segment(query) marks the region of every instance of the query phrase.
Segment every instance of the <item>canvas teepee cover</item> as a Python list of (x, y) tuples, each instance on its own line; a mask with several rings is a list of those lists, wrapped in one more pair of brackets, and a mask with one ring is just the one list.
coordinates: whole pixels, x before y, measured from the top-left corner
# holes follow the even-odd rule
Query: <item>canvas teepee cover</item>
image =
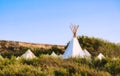
[(52, 51), (51, 56), (55, 57), (59, 57), (54, 53), (56, 52), (53, 52)]
[(91, 55), (85, 48), (84, 51), (85, 57), (91, 57)]
[(68, 46), (64, 53), (62, 57), (65, 59), (71, 57), (79, 57), (83, 58), (85, 56), (84, 52), (80, 46), (80, 45), (76, 36), (76, 33), (79, 26), (71, 26), (71, 29), (73, 33), (73, 37), (69, 44), (68, 45)]
[(101, 53), (96, 57), (101, 60), (106, 57)]
[(3, 59), (2, 55), (0, 55), (0, 59)]
[(31, 51), (29, 48), (21, 57), (25, 58), (26, 59), (31, 59), (36, 57)]

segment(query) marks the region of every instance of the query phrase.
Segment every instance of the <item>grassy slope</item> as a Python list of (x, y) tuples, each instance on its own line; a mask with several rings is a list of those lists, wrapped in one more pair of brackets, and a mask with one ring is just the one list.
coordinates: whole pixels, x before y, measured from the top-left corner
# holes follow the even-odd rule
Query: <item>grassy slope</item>
[[(32, 49), (33, 51), (38, 57), (37, 59), (27, 60), (24, 59), (16, 60), (15, 57), (11, 57), (12, 55), (19, 56), (25, 52), (28, 48), (24, 47), (19, 47), (21, 48), (14, 46), (10, 47), (2, 46), (3, 48), (2, 47), (3, 51), (5, 47), (6, 50), (9, 50), (9, 52), (2, 53), (2, 54), (4, 57), (8, 57), (12, 59), (4, 58), (6, 59), (0, 59), (0, 76), (112, 76), (120, 76), (120, 72), (119, 74), (120, 68), (120, 61), (119, 57), (120, 53), (120, 45), (118, 45), (114, 43), (109, 42), (104, 40), (92, 37), (82, 36), (78, 38), (80, 43), (81, 43), (82, 48), (84, 49), (84, 48), (88, 50), (93, 56), (97, 56), (101, 51), (105, 56), (110, 57), (101, 61), (93, 58), (93, 59), (89, 61), (89, 60), (77, 58), (64, 60), (59, 58), (55, 58), (43, 56), (40, 54), (49, 54), (53, 51), (54, 51), (58, 54), (63, 53), (63, 51), (59, 49), (55, 46), (50, 49), (47, 50), (43, 49)], [(112, 60), (113, 57), (117, 57), (119, 59), (115, 60)], [(17, 51), (19, 49), (22, 51)], [(42, 56), (39, 56), (40, 55)]]
[[(40, 57), (39, 55), (39, 57), (35, 59), (27, 60), (20, 58), (22, 59), (16, 60), (15, 56), (10, 59), (4, 58), (6, 59), (0, 59), (0, 76), (111, 76), (111, 74), (114, 75), (114, 71), (113, 74), (109, 68), (108, 70), (108, 61), (110, 64), (109, 60), (105, 60), (101, 61), (97, 60), (89, 60), (77, 58), (72, 59), (72, 58), (64, 60), (59, 58), (55, 58), (48, 56), (41, 55)], [(118, 71), (117, 73), (116, 71), (115, 75), (119, 75)], [(99, 66), (98, 64), (99, 61)], [(102, 67), (101, 65), (102, 63)]]

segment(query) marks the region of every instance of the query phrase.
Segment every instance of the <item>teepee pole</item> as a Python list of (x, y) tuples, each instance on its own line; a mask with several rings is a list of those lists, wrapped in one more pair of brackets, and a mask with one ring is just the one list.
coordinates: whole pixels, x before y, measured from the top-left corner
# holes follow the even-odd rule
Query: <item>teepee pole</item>
[(71, 24), (70, 28), (73, 33), (73, 37), (77, 37), (76, 34), (79, 27), (79, 25), (77, 25), (73, 24), (75, 25)]

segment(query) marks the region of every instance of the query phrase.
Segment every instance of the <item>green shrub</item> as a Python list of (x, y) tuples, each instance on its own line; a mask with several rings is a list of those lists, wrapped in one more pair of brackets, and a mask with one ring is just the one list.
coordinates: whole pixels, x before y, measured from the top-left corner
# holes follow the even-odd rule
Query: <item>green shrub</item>
[(60, 70), (55, 70), (54, 72), (55, 76), (69, 76), (69, 74), (66, 69), (62, 68), (58, 69)]
[(110, 60), (105, 66), (106, 70), (111, 73), (111, 74), (116, 75), (120, 73), (120, 59), (116, 59), (118, 60)]

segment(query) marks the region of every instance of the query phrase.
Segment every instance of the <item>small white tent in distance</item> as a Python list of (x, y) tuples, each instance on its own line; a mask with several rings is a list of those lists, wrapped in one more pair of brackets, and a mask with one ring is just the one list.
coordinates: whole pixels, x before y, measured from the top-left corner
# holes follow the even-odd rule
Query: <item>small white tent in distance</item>
[(91, 57), (91, 55), (85, 48), (84, 51), (85, 57)]
[(52, 57), (59, 57), (55, 54), (54, 50), (51, 54)]
[(101, 53), (98, 53), (100, 54), (96, 57), (101, 60), (106, 57)]
[(32, 59), (36, 57), (31, 51), (29, 48), (21, 57), (25, 58), (26, 59)]
[(1, 54), (0, 55), (0, 59), (4, 59)]

